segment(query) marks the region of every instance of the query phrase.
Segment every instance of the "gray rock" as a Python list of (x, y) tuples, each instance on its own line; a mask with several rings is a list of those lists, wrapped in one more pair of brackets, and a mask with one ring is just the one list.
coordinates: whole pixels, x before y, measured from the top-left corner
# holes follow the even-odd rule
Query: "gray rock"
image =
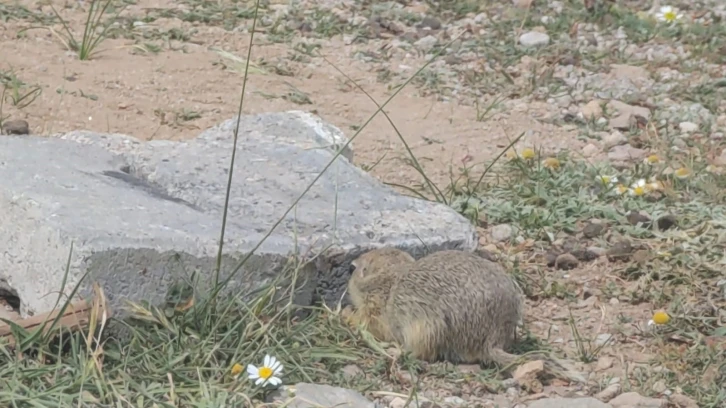
[(629, 393), (624, 393), (610, 400), (610, 405), (614, 408), (659, 408), (667, 406), (667, 401), (659, 399), (642, 396), (635, 392), (627, 392)]
[(547, 398), (538, 400), (527, 406), (530, 408), (612, 408), (612, 406), (608, 404), (591, 397), (579, 398), (564, 398), (557, 397), (553, 398)]
[(353, 390), (325, 385), (305, 383), (299, 383), (291, 387), (285, 387), (272, 393), (268, 398), (268, 402), (279, 402), (284, 403), (287, 408), (316, 408), (325, 407), (348, 408), (374, 408), (374, 404), (359, 393)]
[[(0, 246), (5, 254), (0, 259), (0, 277), (20, 299), (23, 317), (51, 309), (61, 284), (71, 244), (73, 248), (68, 285), (73, 287), (87, 271), (90, 275), (81, 288), (84, 296), (95, 280), (105, 289), (111, 308), (118, 310), (125, 300), (163, 304), (169, 288), (196, 271), (199, 290), (207, 289), (213, 280), (235, 119), (231, 119), (186, 142), (160, 141), (142, 142), (124, 135), (73, 132), (57, 137), (9, 136), (0, 138)], [(338, 158), (228, 284), (228, 293), (243, 296), (278, 276), (294, 250), (309, 257), (328, 247), (323, 256), (301, 269), (296, 302), (304, 306), (315, 301), (313, 289), (318, 288), (323, 301), (332, 304), (340, 299), (349, 275), (349, 262), (362, 252), (382, 245), (400, 247), (419, 257), (431, 250), (450, 248), (473, 251), (478, 243), (474, 227), (463, 217), (447, 206), (400, 195), (349, 162), (353, 150), (347, 150)], [(227, 277), (332, 158), (335, 146), (342, 147), (346, 140), (340, 131), (305, 112), (286, 112), (242, 117), (225, 239), (222, 279)]]
[(687, 133), (691, 133), (695, 132), (699, 129), (699, 125), (695, 123), (685, 121), (678, 124), (679, 128), (681, 132)]
[(519, 39), (520, 44), (526, 47), (534, 47), (548, 45), (550, 41), (550, 38), (548, 34), (535, 31), (533, 31), (522, 34)]
[(414, 46), (419, 49), (423, 51), (431, 51), (438, 42), (438, 39), (435, 37), (431, 35), (427, 35), (414, 43)]

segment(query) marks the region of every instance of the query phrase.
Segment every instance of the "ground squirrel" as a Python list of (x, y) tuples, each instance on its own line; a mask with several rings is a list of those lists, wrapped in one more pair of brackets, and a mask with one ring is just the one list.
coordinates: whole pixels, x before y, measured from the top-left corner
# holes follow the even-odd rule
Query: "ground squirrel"
[(584, 378), (566, 362), (542, 353), (517, 356), (504, 351), (514, 343), (517, 327), (522, 315), (522, 298), (518, 287), (500, 265), (471, 253), (451, 250), (435, 252), (416, 261), (406, 252), (392, 248), (381, 248), (365, 253), (352, 262), (354, 269), (348, 284), (348, 290), (353, 308), (352, 322), (364, 324), (372, 335), (382, 341), (395, 341), (415, 357), (426, 361), (447, 360), (454, 363), (483, 363), (494, 362), (507, 367), (520, 360), (543, 360), (546, 373), (569, 380), (585, 382)]

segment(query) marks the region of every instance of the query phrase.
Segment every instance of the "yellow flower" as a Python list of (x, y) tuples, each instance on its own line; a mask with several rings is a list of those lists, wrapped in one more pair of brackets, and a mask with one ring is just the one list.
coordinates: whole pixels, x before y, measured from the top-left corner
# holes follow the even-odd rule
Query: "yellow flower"
[(682, 179), (688, 178), (691, 174), (690, 170), (684, 167), (682, 167), (676, 170), (675, 170), (674, 174), (677, 178)]
[(663, 310), (659, 310), (654, 313), (651, 320), (649, 321), (649, 325), (655, 324), (658, 325), (664, 325), (669, 323), (671, 319), (669, 315), (664, 311)]
[(508, 150), (505, 156), (507, 159), (512, 160), (516, 158), (517, 156), (516, 152), (513, 150)]
[(555, 170), (559, 169), (561, 164), (559, 160), (557, 158), (552, 157), (545, 159), (543, 162), (543, 167)]
[(656, 154), (652, 154), (644, 159), (644, 162), (647, 164), (651, 164), (649, 165), (655, 164), (660, 162), (660, 158)]
[(535, 156), (535, 151), (531, 148), (527, 148), (523, 150), (521, 154), (521, 157), (526, 160), (530, 160), (534, 158)]
[(241, 364), (237, 363), (236, 363), (232, 366), (231, 370), (231, 374), (233, 377), (237, 377), (244, 369), (244, 368)]

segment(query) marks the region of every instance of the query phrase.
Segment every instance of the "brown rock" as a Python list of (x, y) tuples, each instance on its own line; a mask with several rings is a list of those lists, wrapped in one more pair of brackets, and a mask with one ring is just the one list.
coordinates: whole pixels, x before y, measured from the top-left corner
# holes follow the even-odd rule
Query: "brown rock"
[(555, 268), (563, 270), (570, 270), (575, 268), (579, 263), (578, 259), (570, 253), (565, 253), (558, 256), (555, 261)]
[(661, 217), (657, 220), (657, 225), (659, 230), (664, 231), (669, 229), (675, 226), (677, 226), (678, 220), (676, 216), (672, 215), (668, 214), (670, 215), (665, 215)]
[(634, 226), (641, 224), (645, 228), (649, 228), (651, 223), (651, 218), (647, 214), (633, 210), (627, 215), (627, 219), (630, 224)]
[(605, 225), (601, 223), (588, 223), (582, 230), (584, 237), (592, 239), (601, 235), (605, 229)]
[(29, 134), (29, 125), (27, 121), (23, 120), (9, 120), (2, 123), (2, 130), (4, 134), (11, 135), (25, 135)]
[(632, 246), (629, 240), (624, 239), (615, 243), (607, 252), (607, 256), (612, 260), (625, 260), (629, 258), (632, 251)]
[(680, 394), (674, 394), (670, 396), (669, 401), (673, 404), (680, 408), (699, 408), (698, 404), (692, 399), (684, 395)]

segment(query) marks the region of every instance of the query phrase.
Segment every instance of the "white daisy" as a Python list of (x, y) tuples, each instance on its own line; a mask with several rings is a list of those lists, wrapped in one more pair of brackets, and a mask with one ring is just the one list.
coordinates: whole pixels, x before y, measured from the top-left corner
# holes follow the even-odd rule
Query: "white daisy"
[(632, 185), (630, 190), (630, 194), (636, 196), (641, 196), (646, 193), (646, 188), (647, 184), (645, 179), (639, 179), (637, 182)]
[(656, 18), (660, 20), (668, 23), (672, 23), (682, 18), (683, 16), (676, 8), (669, 6), (662, 6), (657, 14), (656, 12)]
[(598, 177), (602, 184), (607, 185), (612, 185), (617, 184), (618, 180), (617, 176), (612, 176), (602, 175)]
[(265, 354), (263, 366), (258, 368), (251, 364), (248, 365), (247, 372), (250, 380), (255, 381), (255, 385), (264, 386), (268, 384), (275, 386), (280, 385), (282, 381), (279, 377), (282, 373), (283, 365), (274, 357)]

